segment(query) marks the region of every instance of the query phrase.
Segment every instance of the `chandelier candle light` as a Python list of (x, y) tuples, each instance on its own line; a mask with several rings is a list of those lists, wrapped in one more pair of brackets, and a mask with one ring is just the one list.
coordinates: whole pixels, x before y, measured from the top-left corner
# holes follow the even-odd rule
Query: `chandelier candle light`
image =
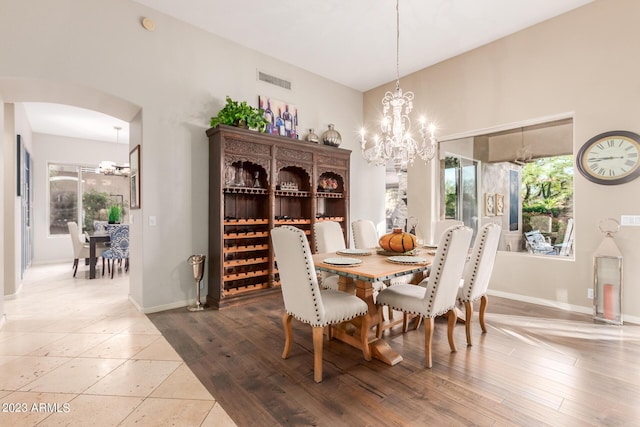
[(368, 147), (364, 127), (361, 131), (360, 145), (363, 156), (368, 163), (376, 166), (385, 165), (390, 159), (393, 163), (396, 171), (406, 170), (407, 166), (413, 163), (415, 158), (419, 157), (426, 162), (434, 158), (437, 150), (437, 142), (435, 136), (435, 124), (427, 125), (426, 119), (420, 118), (419, 139), (414, 139), (411, 133), (411, 119), (409, 115), (413, 108), (414, 93), (410, 91), (404, 93), (400, 87), (399, 60), (399, 0), (396, 0), (396, 21), (397, 26), (396, 39), (396, 68), (397, 74), (395, 91), (387, 91), (382, 99), (383, 115), (381, 126), (382, 136), (375, 135), (373, 145)]

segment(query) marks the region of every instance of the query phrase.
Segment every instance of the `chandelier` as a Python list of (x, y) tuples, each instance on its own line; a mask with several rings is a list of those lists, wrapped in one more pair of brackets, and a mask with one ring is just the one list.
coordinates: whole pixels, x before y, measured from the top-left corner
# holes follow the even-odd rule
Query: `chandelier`
[(524, 131), (522, 127), (520, 130), (521, 143), (521, 147), (516, 151), (516, 156), (513, 162), (519, 165), (522, 166), (532, 161), (533, 154), (529, 148), (525, 143), (524, 138)]
[[(130, 172), (130, 167), (128, 163), (123, 165), (118, 165), (114, 162), (109, 160), (105, 160), (100, 162), (97, 169), (96, 168), (96, 173), (100, 173), (106, 175), (119, 175), (128, 176)], [(122, 128), (114, 125), (114, 129), (116, 130), (116, 144), (120, 143), (119, 142), (119, 132)]]
[(367, 143), (364, 127), (361, 131), (360, 145), (363, 156), (368, 163), (376, 166), (385, 165), (390, 159), (397, 171), (406, 170), (407, 166), (413, 163), (414, 159), (418, 157), (425, 161), (433, 159), (437, 150), (437, 142), (435, 136), (435, 127), (432, 123), (428, 127), (425, 119), (421, 118), (418, 138), (414, 138), (411, 132), (411, 119), (409, 115), (413, 108), (414, 92), (403, 92), (400, 87), (399, 60), (399, 0), (396, 0), (396, 21), (397, 26), (396, 37), (396, 87), (394, 91), (387, 91), (382, 99), (383, 113), (381, 124), (381, 136), (375, 134), (373, 145)]

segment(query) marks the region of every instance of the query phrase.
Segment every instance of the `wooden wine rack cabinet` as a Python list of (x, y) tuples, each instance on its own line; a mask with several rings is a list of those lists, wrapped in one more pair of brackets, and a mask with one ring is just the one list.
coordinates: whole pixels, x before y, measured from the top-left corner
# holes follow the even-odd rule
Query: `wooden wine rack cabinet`
[(339, 222), (348, 242), (349, 222), (349, 165), (351, 151), (227, 126), (219, 126), (206, 131), (210, 142), (209, 166), (209, 250), (207, 303), (215, 308), (222, 308), (253, 298), (279, 291), (280, 281), (270, 239), (270, 230), (275, 226), (290, 225), (303, 229), (309, 238), (311, 250), (316, 246), (311, 233), (314, 222), (329, 220)]

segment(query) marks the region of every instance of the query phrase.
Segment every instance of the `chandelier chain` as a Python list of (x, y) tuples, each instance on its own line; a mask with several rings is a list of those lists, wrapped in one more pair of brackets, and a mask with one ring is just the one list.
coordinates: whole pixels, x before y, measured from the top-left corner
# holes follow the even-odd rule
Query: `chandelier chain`
[(398, 89), (400, 85), (399, 57), (400, 55), (399, 48), (400, 50), (400, 23), (399, 4), (399, 0), (396, 0), (396, 72), (397, 70), (396, 77), (396, 88)]

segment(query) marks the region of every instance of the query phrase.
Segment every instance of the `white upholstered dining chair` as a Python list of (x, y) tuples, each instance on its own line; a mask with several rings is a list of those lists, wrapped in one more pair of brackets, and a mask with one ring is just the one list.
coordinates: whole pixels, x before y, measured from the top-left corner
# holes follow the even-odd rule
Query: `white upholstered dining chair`
[(477, 235), (470, 257), (465, 266), (463, 277), (463, 283), (459, 288), (457, 297), (459, 302), (465, 305), (465, 325), (467, 345), (471, 347), (471, 326), (473, 314), (473, 302), (479, 299), (481, 300), (479, 312), (479, 322), (483, 333), (487, 332), (484, 318), (488, 300), (486, 295), (495, 260), (496, 255), (501, 233), (501, 227), (493, 222), (482, 226)]
[(443, 233), (449, 228), (453, 226), (460, 226), (464, 225), (463, 221), (450, 219), (440, 220), (435, 222), (434, 227), (433, 237), (433, 241), (436, 245), (438, 243)]
[(377, 231), (374, 223), (369, 220), (360, 219), (352, 222), (352, 230), (355, 249), (368, 249), (377, 247), (379, 240)]
[(291, 226), (282, 226), (271, 229), (271, 237), (280, 278), (285, 310), (282, 319), (285, 336), (285, 342), (282, 359), (288, 358), (292, 344), (292, 317), (312, 327), (314, 358), (314, 382), (322, 382), (323, 329), (327, 326), (344, 322), (359, 317), (361, 322), (360, 335), (362, 341), (363, 355), (366, 361), (371, 361), (371, 352), (368, 342), (368, 334), (370, 323), (367, 315), (368, 307), (364, 300), (344, 292), (320, 288), (307, 238), (302, 230)]
[[(76, 222), (68, 222), (67, 224), (73, 248), (74, 256), (73, 268), (74, 270), (73, 277), (77, 276), (76, 275), (79, 261), (79, 259), (86, 259), (90, 258), (90, 247), (88, 243), (83, 243), (80, 237), (79, 228)], [(101, 256), (104, 248), (99, 246), (96, 249), (96, 257)], [(92, 262), (97, 262), (97, 258), (94, 260), (89, 260)]]
[[(377, 297), (376, 304), (380, 306), (384, 305), (407, 314), (422, 316), (425, 320), (424, 324), (425, 332), (425, 363), (428, 368), (432, 367), (431, 343), (433, 335), (434, 318), (440, 315), (447, 314), (448, 322), (448, 340), (452, 352), (456, 351), (453, 333), (457, 317), (455, 311), (456, 298), (469, 248), (473, 232), (471, 228), (460, 226), (454, 226), (444, 232), (439, 242), (429, 278), (424, 280), (420, 286), (408, 284), (396, 284), (381, 291)], [(383, 320), (380, 316), (376, 335), (381, 339), (383, 328)]]
[[(344, 237), (340, 224), (334, 221), (323, 221), (314, 223), (313, 230), (315, 245), (315, 249), (316, 253), (326, 253), (335, 252), (346, 248)], [(320, 274), (321, 280), (321, 284), (324, 288), (338, 290), (338, 275), (322, 272)]]

